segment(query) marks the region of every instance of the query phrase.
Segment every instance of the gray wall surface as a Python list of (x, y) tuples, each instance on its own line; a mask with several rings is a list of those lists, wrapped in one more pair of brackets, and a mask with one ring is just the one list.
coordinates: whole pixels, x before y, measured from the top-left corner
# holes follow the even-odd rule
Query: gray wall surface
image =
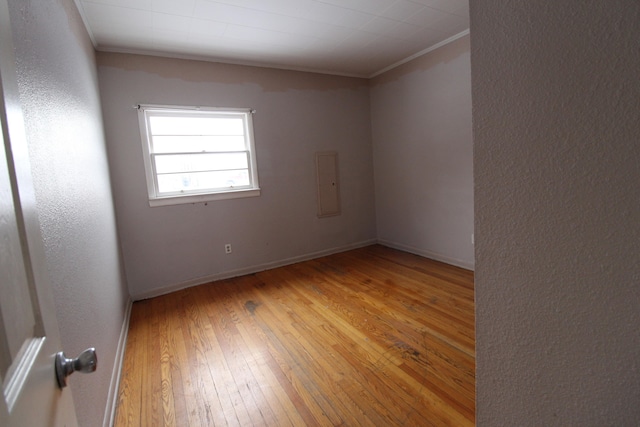
[(377, 223), (377, 238), (385, 244), (463, 267), (473, 269), (474, 261), (472, 240), (473, 226), (473, 163), (471, 117), (471, 85), (469, 55), (469, 37), (466, 36), (371, 80), (371, 100)]
[(99, 369), (91, 375), (74, 375), (69, 382), (75, 403), (79, 425), (85, 426), (102, 425), (117, 347), (124, 318), (128, 295), (121, 267), (100, 107), (94, 51), (76, 7), (71, 0), (54, 2), (9, 0), (10, 15), (16, 56), (19, 90), (22, 103), (37, 201), (50, 281), (53, 287), (58, 320), (65, 354), (74, 357), (87, 347), (96, 346), (99, 359)]
[[(374, 242), (376, 237), (369, 99), (367, 80), (298, 72), (185, 60), (100, 52), (98, 58), (100, 86), (116, 206), (125, 266), (130, 291), (133, 298), (144, 298), (228, 275), (241, 274), (285, 262)], [(146, 103), (222, 107), (250, 107), (258, 110), (253, 118), (259, 177), (262, 194), (258, 197), (149, 208), (137, 112), (132, 105)], [(342, 213), (338, 216), (317, 219), (315, 151), (338, 151)], [(225, 243), (232, 243), (233, 253), (225, 254)]]
[(640, 4), (637, 0), (561, 2), (537, 1), (522, 2), (482, 0), (471, 2), (471, 44), (474, 150), (476, 265), (477, 420), (478, 426), (567, 426), (638, 425), (640, 417), (640, 160)]

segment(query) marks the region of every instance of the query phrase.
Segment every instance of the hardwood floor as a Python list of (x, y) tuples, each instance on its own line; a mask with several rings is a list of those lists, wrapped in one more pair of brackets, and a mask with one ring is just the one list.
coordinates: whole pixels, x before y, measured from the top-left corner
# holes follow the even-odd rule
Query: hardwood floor
[(475, 405), (474, 294), (472, 272), (385, 247), (376, 245), (293, 265), (195, 287), (168, 295), (134, 303), (118, 399), (115, 426), (317, 426), (469, 426), (474, 425)]

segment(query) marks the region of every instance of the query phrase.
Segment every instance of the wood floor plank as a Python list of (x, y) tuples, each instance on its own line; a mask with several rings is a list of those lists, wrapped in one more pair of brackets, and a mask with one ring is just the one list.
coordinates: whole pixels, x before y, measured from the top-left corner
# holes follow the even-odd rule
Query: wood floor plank
[[(270, 391), (266, 395), (276, 399), (278, 403), (272, 404), (278, 419), (277, 425), (306, 425), (305, 419), (311, 419), (308, 410), (302, 414), (298, 413), (307, 407), (302, 406), (298, 394), (292, 394), (291, 383), (285, 380), (284, 372), (275, 366), (281, 366), (277, 361), (279, 355), (273, 356), (265, 336), (259, 326), (251, 320), (256, 307), (257, 294), (251, 291), (254, 284), (262, 284), (256, 281), (255, 276), (246, 276), (235, 280), (233, 284), (227, 284), (226, 291), (239, 297), (231, 299), (230, 303), (234, 304), (240, 320), (237, 325), (238, 330), (244, 339), (245, 343), (252, 348), (251, 352), (255, 354), (257, 346), (259, 352), (255, 358), (264, 379), (262, 386)], [(237, 281), (242, 281), (245, 286), (236, 286)]]
[[(414, 305), (418, 302), (422, 304), (429, 302), (434, 303), (440, 298), (446, 297), (450, 302), (443, 310), (436, 310), (430, 316), (423, 319), (433, 330), (459, 344), (466, 344), (467, 351), (472, 352), (474, 347), (473, 336), (469, 336), (468, 330), (473, 330), (473, 315), (468, 315), (469, 312), (473, 313), (473, 294), (467, 292), (461, 293), (453, 286), (444, 290), (439, 289), (439, 279), (428, 279), (418, 280), (415, 275), (415, 271), (395, 265), (386, 266), (380, 269), (379, 263), (374, 260), (359, 260), (358, 264), (352, 267), (348, 274), (363, 281), (363, 283), (371, 284), (374, 288), (383, 290), (390, 293), (386, 294), (384, 301), (390, 300), (399, 305), (402, 295), (411, 297), (413, 304), (409, 304), (407, 308), (420, 309)], [(463, 309), (464, 317), (457, 317), (456, 312)], [(406, 311), (401, 307), (397, 307), (399, 313)], [(321, 264), (323, 260), (316, 260), (316, 262)]]
[[(302, 394), (295, 388), (295, 380), (291, 363), (286, 358), (286, 352), (279, 351), (275, 342), (269, 339), (262, 326), (255, 322), (249, 322), (246, 331), (251, 334), (253, 346), (260, 341), (264, 346), (265, 352), (263, 353), (265, 365), (272, 379), (270, 386), (282, 404), (290, 421), (296, 426), (303, 425), (323, 425), (318, 422), (307, 405), (309, 399), (306, 390), (302, 390)], [(238, 289), (234, 287), (233, 294), (239, 293), (238, 303), (243, 305), (246, 309), (245, 317), (254, 312), (257, 304), (258, 296), (252, 289), (256, 286), (262, 286), (262, 282), (257, 281), (254, 276), (246, 276), (234, 280), (234, 282), (240, 281), (244, 282), (249, 281), (246, 286), (242, 286)]]
[[(155, 315), (158, 320), (158, 336), (160, 352), (160, 364), (161, 386), (162, 406), (163, 426), (176, 426), (176, 400), (180, 408), (180, 400), (182, 387), (181, 382), (181, 377), (173, 373), (174, 382), (172, 376), (175, 366), (172, 366), (173, 353), (171, 349), (175, 346), (175, 342), (171, 342), (172, 335), (171, 331), (174, 326), (171, 316), (164, 316), (167, 300), (163, 299), (156, 302), (155, 307)], [(173, 398), (175, 393), (176, 399)]]
[[(163, 425), (162, 400), (161, 386), (162, 382), (161, 376), (159, 326), (159, 320), (157, 316), (153, 314), (153, 308), (155, 304), (149, 303), (151, 315), (146, 321), (146, 331), (144, 343), (145, 350), (144, 353), (143, 370), (141, 375), (143, 384), (141, 420), (149, 425), (154, 425), (159, 426)], [(147, 395), (159, 396), (161, 398), (147, 399)]]
[[(412, 324), (410, 319), (406, 316), (400, 318), (388, 316), (389, 298), (386, 303), (377, 307), (369, 300), (366, 306), (359, 306), (363, 301), (351, 301), (352, 310), (359, 308), (361, 313), (354, 312), (354, 316), (359, 318), (358, 322), (365, 323), (369, 319), (374, 320), (370, 325), (376, 325), (376, 330), (371, 330), (371, 337), (375, 337), (377, 341), (384, 344), (389, 341), (401, 352), (403, 359), (410, 358), (421, 367), (431, 371), (429, 376), (433, 386), (438, 386), (442, 392), (454, 387), (456, 395), (471, 397), (465, 403), (472, 408), (474, 391), (468, 382), (462, 381), (457, 377), (461, 374), (467, 375), (473, 372), (473, 359), (464, 355), (453, 357), (441, 358), (447, 352), (442, 349), (446, 344), (423, 328), (419, 323)], [(426, 352), (419, 351), (420, 348), (426, 348)]]
[(375, 245), (262, 272), (203, 285), (133, 304), (119, 392), (115, 426), (382, 426), (473, 426), (475, 421), (475, 338), (473, 272), (379, 245)]
[(235, 295), (235, 298), (225, 298), (225, 308), (232, 315), (238, 335), (236, 345), (243, 356), (257, 384), (261, 391), (261, 395), (264, 400), (260, 406), (260, 411), (267, 411), (263, 416), (267, 425), (287, 426), (304, 424), (303, 420), (297, 414), (295, 408), (280, 387), (274, 387), (278, 382), (269, 365), (270, 354), (266, 345), (252, 329), (248, 329), (245, 325), (249, 320), (250, 313), (240, 301), (244, 300), (249, 301), (253, 299), (253, 295), (249, 296), (246, 291), (247, 286), (235, 287), (231, 293), (222, 286), (206, 287), (210, 292), (214, 292), (214, 298), (216, 298), (215, 290), (221, 290), (228, 295)]
[(181, 304), (171, 304), (171, 300), (164, 298), (154, 299), (164, 308), (163, 325), (164, 333), (167, 337), (168, 351), (171, 363), (171, 388), (166, 391), (172, 393), (175, 410), (175, 425), (183, 425), (195, 426), (200, 425), (201, 421), (198, 414), (199, 410), (198, 401), (195, 397), (197, 393), (192, 388), (192, 383), (189, 356), (185, 346), (183, 321), (184, 315)]
[[(235, 314), (227, 308), (225, 302), (226, 296), (219, 299), (218, 309), (207, 313), (227, 366), (232, 375), (234, 382), (250, 420), (251, 425), (263, 425), (273, 420), (273, 413), (268, 406), (261, 407), (260, 403), (264, 400), (260, 387), (249, 367), (239, 343), (240, 335), (234, 323)], [(201, 287), (201, 297), (205, 297), (205, 288)]]
[[(378, 329), (384, 324), (380, 321), (367, 323), (367, 319), (358, 312), (358, 304), (353, 298), (349, 305), (335, 304), (331, 305), (342, 318), (342, 323), (338, 331), (334, 331), (333, 335), (338, 335), (345, 331), (350, 331), (351, 336), (358, 333), (350, 328), (354, 325), (358, 325), (361, 330), (365, 331), (365, 335), (361, 336), (358, 342), (350, 342), (352, 351), (362, 351), (356, 356), (360, 363), (366, 359), (374, 358), (377, 362), (381, 361), (387, 365), (383, 368), (387, 370), (394, 365), (401, 366), (407, 354), (413, 355), (414, 350), (405, 343), (392, 335)], [(340, 296), (331, 292), (329, 287), (324, 286), (317, 280), (314, 285), (317, 291), (327, 297), (329, 301), (337, 301), (342, 300)], [(370, 390), (376, 390), (376, 377), (372, 377), (368, 385)], [(381, 398), (388, 405), (395, 394), (391, 393)], [(349, 337), (343, 334), (340, 338), (340, 342), (349, 342)], [(333, 318), (333, 324), (340, 324), (339, 318)], [(315, 333), (321, 332), (322, 328), (314, 328)], [(373, 343), (379, 343), (378, 349), (373, 347)], [(302, 274), (298, 272), (291, 277), (298, 277)], [(403, 408), (399, 413), (406, 413), (407, 408)], [(331, 337), (325, 337), (326, 341), (330, 343)], [(410, 396), (418, 390), (412, 389)], [(433, 413), (424, 415), (434, 417)], [(349, 358), (350, 355), (346, 354), (344, 358)], [(407, 400), (412, 400), (411, 396)], [(417, 385), (421, 388), (422, 384)]]
[[(301, 304), (307, 305), (308, 309), (302, 317), (292, 309), (287, 310), (287, 318), (291, 323), (291, 330), (296, 334), (298, 342), (304, 350), (303, 358), (308, 357), (311, 361), (306, 364), (314, 369), (313, 374), (317, 381), (328, 385), (329, 389), (324, 392), (334, 396), (332, 407), (339, 415), (341, 420), (349, 425), (376, 425), (389, 424), (376, 412), (366, 412), (353, 396), (338, 386), (344, 378), (344, 363), (333, 354), (327, 346), (327, 342), (319, 339), (320, 335), (317, 333), (317, 328), (321, 328), (322, 324), (314, 321), (311, 301), (291, 288), (287, 288), (287, 292), (281, 292), (278, 298), (281, 303), (293, 308)], [(365, 409), (369, 406), (364, 404)]]
[(208, 308), (197, 294), (197, 288), (189, 292), (185, 291), (183, 299), (183, 305), (186, 309), (186, 329), (184, 338), (190, 358), (190, 369), (192, 381), (195, 386), (193, 390), (195, 398), (199, 400), (198, 410), (201, 425), (248, 425), (249, 418), (237, 390), (231, 386), (233, 379), (232, 375), (226, 364), (216, 336), (211, 325), (208, 321)]
[[(341, 345), (346, 342), (355, 347), (359, 346), (353, 339), (363, 341), (367, 340), (366, 336), (361, 334), (345, 321), (338, 318), (326, 307), (310, 304), (303, 318), (295, 319), (301, 334), (316, 337), (316, 347), (325, 353), (331, 370), (340, 373), (339, 377), (331, 379), (334, 381), (341, 381), (344, 385), (346, 376), (350, 384), (348, 391), (359, 390), (358, 396), (364, 400), (357, 406), (367, 418), (371, 418), (375, 425), (389, 425), (387, 410), (383, 408), (379, 411), (367, 411), (370, 405), (378, 403), (372, 396), (370, 391), (361, 384), (368, 384), (369, 380), (353, 369), (348, 357), (342, 357), (335, 349), (335, 345)], [(349, 331), (345, 334), (330, 326), (336, 323), (342, 324), (339, 329)], [(375, 348), (366, 350), (366, 356), (377, 353)], [(298, 293), (303, 287), (287, 291), (292, 295)], [(383, 412), (382, 419), (377, 412)], [(342, 393), (348, 396), (353, 393)], [(282, 273), (278, 276), (283, 279)]]
[(142, 310), (132, 310), (129, 322), (129, 326), (125, 356), (123, 360), (122, 372), (120, 382), (116, 416), (114, 424), (122, 426), (141, 425), (140, 412), (141, 393), (143, 389), (142, 384), (142, 370), (136, 368), (136, 361), (139, 355), (141, 328), (145, 327)]
[[(328, 399), (319, 385), (334, 382), (333, 372), (324, 372), (329, 378), (323, 376), (323, 371), (316, 358), (311, 355), (312, 347), (306, 338), (296, 329), (287, 303), (282, 294), (274, 290), (269, 290), (269, 294), (265, 296), (263, 287), (258, 293), (263, 297), (264, 302), (255, 313), (256, 322), (263, 328), (263, 332), (279, 345), (281, 355), (287, 357), (289, 365), (293, 367), (298, 391), (307, 395), (306, 401), (316, 419), (321, 422), (328, 420), (331, 425), (338, 425), (344, 420), (340, 413), (344, 409), (341, 401)], [(278, 325), (278, 328), (273, 328), (272, 325)]]

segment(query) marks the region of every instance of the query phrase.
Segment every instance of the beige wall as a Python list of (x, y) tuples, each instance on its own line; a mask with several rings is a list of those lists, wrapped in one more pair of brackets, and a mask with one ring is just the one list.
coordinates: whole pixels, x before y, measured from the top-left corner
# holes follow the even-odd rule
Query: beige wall
[(83, 426), (102, 425), (128, 295), (120, 263), (115, 221), (100, 109), (94, 51), (77, 10), (71, 0), (53, 2), (8, 0), (17, 64), (18, 82), (24, 117), (49, 278), (53, 288), (63, 348), (66, 354), (74, 357), (86, 348), (96, 346), (99, 361), (98, 370), (91, 375), (74, 375), (69, 381), (75, 403), (79, 424)]
[(482, 0), (470, 2), (471, 8), (476, 254), (477, 414), (478, 426), (568, 426), (637, 425), (640, 418), (640, 170), (640, 44), (640, 4), (637, 0), (563, 2), (536, 1), (522, 2)]
[[(98, 53), (99, 79), (119, 226), (130, 292), (134, 298), (142, 298), (221, 277), (239, 274), (372, 242), (375, 238), (375, 215), (369, 103), (369, 94), (366, 80), (270, 69), (124, 54)], [(262, 193), (259, 197), (194, 204), (150, 208), (148, 204), (137, 113), (132, 106), (141, 103), (256, 108), (253, 119), (259, 176)], [(331, 150), (339, 152), (342, 215), (317, 219), (314, 152)], [(225, 243), (232, 243), (233, 254), (224, 254)]]
[(471, 236), (473, 232), (473, 198), (470, 67), (469, 60), (469, 37), (466, 36), (373, 79), (371, 83), (372, 137), (373, 142), (378, 240), (388, 245), (468, 268), (473, 268), (474, 258)]

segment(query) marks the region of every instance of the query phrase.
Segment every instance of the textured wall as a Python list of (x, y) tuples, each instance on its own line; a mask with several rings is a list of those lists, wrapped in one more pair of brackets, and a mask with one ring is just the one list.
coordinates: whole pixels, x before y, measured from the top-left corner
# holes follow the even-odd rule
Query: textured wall
[[(364, 80), (287, 71), (134, 55), (98, 53), (100, 85), (118, 220), (128, 281), (132, 297), (145, 297), (210, 279), (325, 251), (335, 250), (372, 241), (375, 237), (375, 219), (368, 87)], [(137, 113), (132, 106), (140, 103), (242, 107), (252, 107), (258, 111), (253, 118), (259, 177), (262, 193), (259, 197), (150, 208), (148, 203)], [(338, 150), (341, 187), (342, 215), (317, 219), (316, 186), (314, 152)], [(232, 243), (233, 251), (229, 256), (223, 252), (225, 243)]]
[(101, 117), (95, 62), (93, 49), (73, 1), (38, 1), (10, 0), (9, 4), (16, 55), (19, 88), (22, 103), (48, 271), (54, 291), (58, 319), (64, 351), (69, 356), (78, 354), (87, 347), (96, 346), (99, 359), (99, 369), (91, 375), (74, 375), (69, 382), (74, 398), (79, 425), (94, 426), (102, 424), (116, 351), (128, 296), (121, 269)]
[(476, 265), (477, 397), (477, 425), (566, 426), (637, 425), (640, 418), (640, 165), (640, 4), (637, 0), (561, 2), (537, 1), (523, 2), (484, 0), (471, 2), (471, 55), (473, 92)]
[(466, 36), (373, 79), (371, 85), (372, 132), (374, 155), (377, 227), (378, 238), (386, 244), (464, 267), (473, 269), (474, 259), (471, 237), (473, 230), (473, 158), (471, 128), (471, 85), (469, 55), (469, 37)]

